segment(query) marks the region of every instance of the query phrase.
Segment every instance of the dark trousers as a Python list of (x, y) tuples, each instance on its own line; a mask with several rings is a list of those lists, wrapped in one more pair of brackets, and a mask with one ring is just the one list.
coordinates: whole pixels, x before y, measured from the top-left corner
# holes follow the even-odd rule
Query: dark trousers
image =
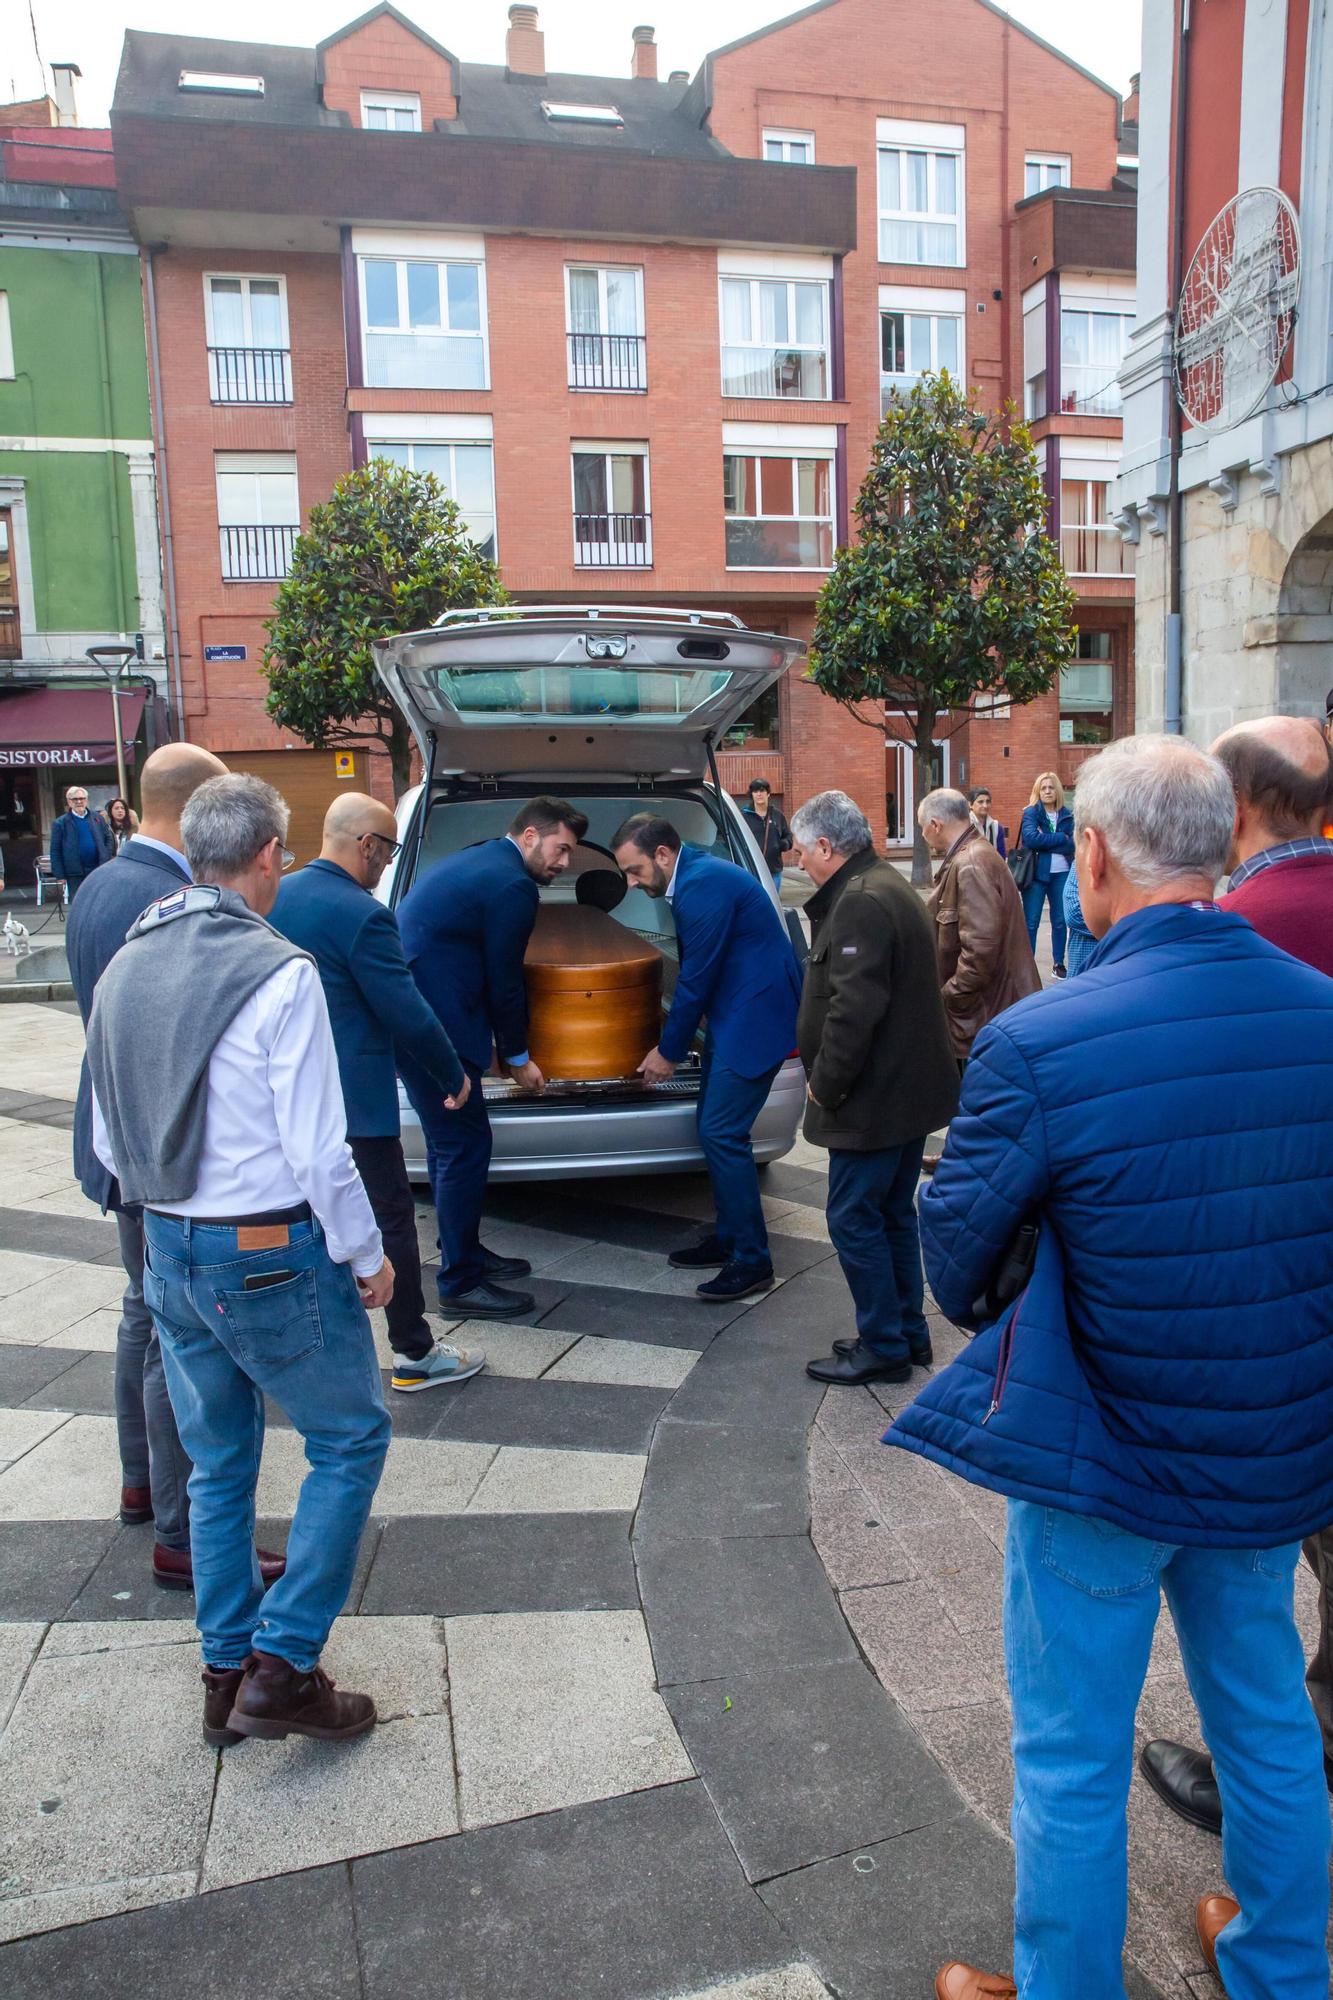
[(1318, 1636), (1307, 1674), (1307, 1687), (1322, 1733), (1326, 1776), (1333, 1790), (1333, 1526), (1307, 1538), (1303, 1546), (1305, 1558), (1316, 1578), (1319, 1592)]
[(188, 1482), (193, 1467), (181, 1443), (168, 1392), (159, 1338), (143, 1294), (145, 1256), (142, 1211), (116, 1212), (121, 1258), (127, 1281), (118, 1331), (114, 1369), (114, 1390), (122, 1479), (126, 1485), (150, 1489), (157, 1542), (179, 1553), (190, 1549)]
[(1035, 951), (1044, 906), (1049, 904), (1053, 962), (1058, 965), (1064, 963), (1067, 931), (1063, 902), (1067, 876), (1066, 871), (1051, 876), (1047, 882), (1034, 881), (1021, 893), (1030, 946)]
[(445, 1111), (438, 1085), (404, 1060), (399, 1066), (405, 1088), (422, 1126), (439, 1230), (442, 1260), (438, 1283), (440, 1300), (447, 1307), (452, 1297), (479, 1284), (484, 1274), (480, 1227), (493, 1139), (482, 1089), (482, 1071), (470, 1063), (463, 1064), (471, 1082), (470, 1096), (461, 1111)]
[(386, 1313), (390, 1343), (395, 1353), (413, 1361), (423, 1359), (435, 1342), (426, 1319), (415, 1202), (406, 1171), (401, 1139), (389, 1136), (355, 1137), (349, 1134), (348, 1143), (382, 1236), (385, 1252), (394, 1269), (394, 1290)]
[(717, 1062), (706, 1050), (697, 1111), (698, 1139), (707, 1163), (716, 1210), (716, 1232), (732, 1261), (747, 1267), (767, 1267), (771, 1260), (750, 1133), (767, 1098), (779, 1064), (756, 1078), (745, 1078)]
[(929, 1337), (924, 1312), (924, 1279), (914, 1198), (924, 1151), (924, 1137), (899, 1147), (865, 1151), (830, 1151), (827, 1217), (830, 1236), (855, 1305), (859, 1340), (892, 1363), (909, 1360), (912, 1349), (920, 1350)]

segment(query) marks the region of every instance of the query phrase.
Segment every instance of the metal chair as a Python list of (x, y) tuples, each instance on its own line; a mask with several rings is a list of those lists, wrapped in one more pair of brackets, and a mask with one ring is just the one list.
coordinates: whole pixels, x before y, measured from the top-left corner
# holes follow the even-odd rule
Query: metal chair
[(49, 853), (37, 856), (35, 867), (36, 889), (36, 901), (38, 908), (42, 906), (48, 892), (59, 891), (58, 906), (60, 919), (63, 924), (69, 903), (69, 892), (67, 880), (53, 875)]

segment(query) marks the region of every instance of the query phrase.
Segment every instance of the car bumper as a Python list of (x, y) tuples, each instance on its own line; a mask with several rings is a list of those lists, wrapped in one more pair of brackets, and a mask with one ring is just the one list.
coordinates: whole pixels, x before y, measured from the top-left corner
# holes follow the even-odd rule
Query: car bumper
[[(697, 1092), (671, 1094), (669, 1090), (611, 1104), (591, 1092), (572, 1102), (551, 1103), (530, 1099), (489, 1102), (494, 1145), (489, 1178), (493, 1181), (591, 1178), (622, 1174), (670, 1173), (702, 1169), (706, 1165), (696, 1137)], [(794, 1057), (783, 1064), (751, 1133), (755, 1158), (760, 1164), (783, 1157), (794, 1143), (805, 1105), (805, 1072)], [(424, 1137), (415, 1114), (400, 1091), (403, 1145), (409, 1178), (423, 1183), (427, 1178)]]

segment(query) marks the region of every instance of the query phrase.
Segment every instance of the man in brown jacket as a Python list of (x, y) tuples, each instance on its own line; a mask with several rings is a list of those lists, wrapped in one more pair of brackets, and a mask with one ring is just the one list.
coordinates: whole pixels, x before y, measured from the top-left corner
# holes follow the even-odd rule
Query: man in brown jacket
[(804, 1137), (829, 1151), (828, 1228), (856, 1309), (857, 1340), (835, 1341), (831, 1355), (808, 1363), (807, 1374), (822, 1382), (852, 1385), (878, 1380), (904, 1381), (931, 1357), (915, 1199), (926, 1135), (948, 1121), (957, 1106), (958, 1081), (935, 972), (931, 927), (920, 899), (895, 868), (876, 854), (866, 816), (845, 793), (830, 790), (809, 800), (792, 819), (798, 861), (818, 890), (805, 907), (813, 936), (797, 1025), (798, 1044), (809, 1082)]
[(917, 818), (933, 856), (944, 859), (926, 907), (934, 921), (937, 965), (953, 1051), (961, 1067), (966, 1062), (977, 1034), (996, 1016), (1018, 1000), (1040, 989), (1041, 982), (1028, 940), (1021, 899), (1007, 865), (975, 825), (967, 799), (960, 792), (946, 788), (933, 791), (922, 801)]

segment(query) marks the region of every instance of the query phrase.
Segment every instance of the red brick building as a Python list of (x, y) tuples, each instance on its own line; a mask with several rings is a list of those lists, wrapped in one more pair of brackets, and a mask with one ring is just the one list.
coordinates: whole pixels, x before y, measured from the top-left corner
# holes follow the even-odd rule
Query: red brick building
[[(807, 636), (820, 582), (847, 527), (887, 392), (933, 366), (960, 371), (988, 403), (1023, 399), (1025, 292), (1068, 248), (1022, 207), (1032, 178), (1114, 199), (1120, 108), (1117, 96), (982, 0), (826, 0), (661, 82), (651, 29), (637, 29), (620, 77), (549, 75), (535, 7), (511, 6), (504, 66), (466, 64), (386, 4), (312, 50), (129, 33), (112, 117), (121, 197), (142, 244), (157, 389), (167, 585), (190, 734), (243, 766), (281, 772), (302, 832), (334, 783), (332, 758), (290, 745), (263, 715), (262, 624), (300, 522), (341, 471), (375, 453), (437, 471), (518, 598), (722, 606), (753, 624)], [(834, 782), (848, 788), (892, 839), (911, 824), (899, 761), (879, 725), (863, 727), (805, 685), (789, 681), (738, 734), (723, 775), (738, 791), (761, 769), (788, 803)], [(1060, 701), (1055, 695), (1026, 712), (967, 726), (940, 755), (956, 782), (986, 778), (1010, 817), (1037, 769), (1059, 759)], [(1122, 717), (1125, 643), (1112, 661)]]

